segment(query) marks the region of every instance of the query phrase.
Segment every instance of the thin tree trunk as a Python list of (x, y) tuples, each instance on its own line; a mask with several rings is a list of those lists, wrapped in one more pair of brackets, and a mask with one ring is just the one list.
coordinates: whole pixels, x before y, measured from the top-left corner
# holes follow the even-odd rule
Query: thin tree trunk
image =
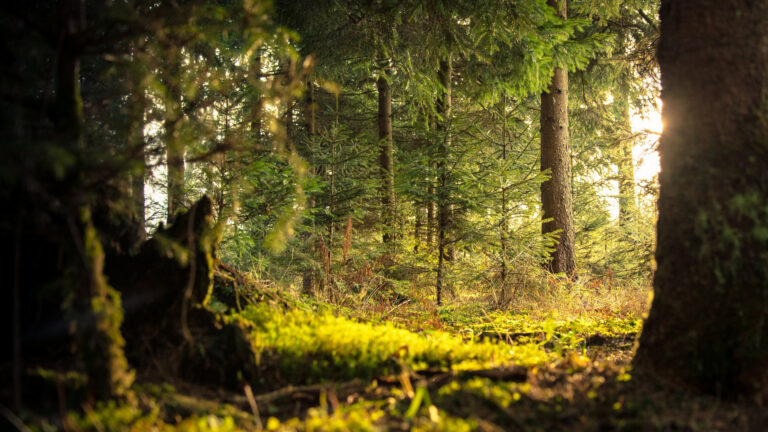
[(382, 238), (384, 243), (388, 244), (393, 241), (395, 233), (395, 200), (393, 154), (392, 115), (392, 97), (391, 86), (383, 71), (377, 80), (378, 98), (378, 133), (380, 148), (379, 164), (381, 179), (381, 196), (383, 233)]
[[(331, 165), (329, 187), (329, 199), (330, 221), (328, 229), (327, 266), (328, 267), (326, 284), (329, 291), (332, 286), (332, 279), (330, 270), (332, 262), (332, 253), (334, 245), (335, 227), (336, 196), (335, 193), (336, 167), (336, 145), (335, 140), (331, 140)], [(335, 127), (338, 132), (340, 127), (339, 110), (339, 95), (337, 92), (335, 102)]]
[[(252, 95), (250, 119), (250, 129), (257, 143), (260, 141), (262, 133), (262, 126), (263, 104), (262, 98), (260, 93), (260, 89), (257, 84), (254, 88), (255, 94)], [(259, 82), (261, 75), (262, 62), (261, 61), (261, 52), (257, 52), (251, 64), (251, 79), (255, 83)]]
[[(559, 238), (555, 249), (551, 255), (549, 269), (555, 273), (564, 273), (570, 277), (575, 271), (573, 205), (571, 178), (571, 164), (568, 122), (568, 73), (566, 69), (557, 67), (554, 71), (551, 83), (547, 92), (541, 95), (541, 170), (550, 172), (550, 179), (542, 183), (541, 188), (543, 218), (552, 220), (542, 224), (542, 234), (558, 233)], [(556, 8), (559, 16), (566, 19), (566, 0), (548, 0), (549, 5)]]
[(307, 80), (307, 86), (305, 104), (306, 134), (307, 133), (308, 140), (312, 139), (316, 133), (316, 105), (314, 85), (310, 77)]
[(630, 86), (628, 72), (622, 74), (619, 90), (618, 100), (621, 119), (621, 126), (622, 132), (620, 136), (618, 164), (619, 202), (619, 222), (620, 226), (627, 228), (631, 225), (631, 221), (636, 208), (633, 153), (634, 140), (632, 138), (631, 116), (629, 96)]
[(433, 245), (434, 241), (435, 226), (436, 205), (433, 197), (435, 193), (435, 188), (433, 179), (430, 178), (427, 188), (427, 193), (430, 198), (427, 203), (427, 211), (426, 234), (426, 243), (428, 248), (431, 249)]
[(448, 181), (447, 162), (451, 139), (450, 133), (451, 99), (452, 65), (450, 54), (447, 59), (440, 61), (439, 78), (444, 90), (441, 96), (437, 101), (437, 111), (441, 118), (438, 121), (438, 133), (439, 146), (437, 166), (438, 177), (437, 204), (438, 221), (437, 225), (438, 243), (438, 265), (436, 281), (436, 298), (438, 306), (442, 304), (442, 294), (445, 287), (445, 262), (447, 258), (446, 251), (450, 247), (447, 243), (448, 237), (447, 233), (450, 222), (450, 208), (448, 192)]
[(286, 109), (285, 114), (285, 121), (286, 135), (288, 142), (292, 142), (294, 138), (294, 120), (293, 105), (290, 100), (286, 100), (285, 103)]
[(423, 238), (424, 224), (424, 212), (422, 206), (418, 203), (414, 203), (415, 211), (414, 236), (415, 245), (414, 247), (414, 251), (419, 251), (422, 243)]
[[(306, 148), (307, 154), (312, 160), (313, 157), (313, 142), (316, 132), (316, 106), (314, 86), (311, 78), (308, 78), (305, 105), (306, 132), (307, 136)], [(315, 293), (315, 271), (311, 268), (307, 268), (302, 275), (302, 294), (311, 295)], [(306, 243), (310, 240), (311, 233), (307, 232), (302, 235), (306, 247), (311, 254), (313, 247)], [(311, 211), (315, 204), (313, 198), (307, 199), (307, 210)], [(314, 232), (314, 222), (312, 222), (312, 232)], [(313, 165), (312, 169), (315, 169)]]
[(165, 102), (164, 139), (166, 148), (168, 212), (167, 218), (169, 223), (174, 219), (175, 215), (185, 209), (185, 143), (179, 138), (179, 129), (182, 115), (181, 110), (182, 100), (180, 84), (180, 52), (174, 52), (167, 72), (167, 98)]
[[(507, 230), (509, 225), (507, 211), (508, 204), (507, 201), (507, 194), (506, 173), (502, 173), (501, 180), (501, 218), (499, 226), (499, 230), (501, 253), (501, 260), (500, 283), (501, 287), (500, 294), (500, 300), (503, 305), (507, 299), (506, 287), (507, 283), (508, 250), (508, 239)], [(501, 137), (502, 155), (502, 159), (506, 167), (507, 155), (507, 143), (506, 139), (507, 131), (507, 101), (505, 92), (502, 99), (502, 133)]]
[(659, 211), (653, 302), (634, 361), (638, 372), (655, 375), (673, 382), (731, 398), (747, 397), (764, 404), (768, 395), (768, 239), (768, 129), (765, 94), (768, 89), (768, 51), (764, 48), (768, 32), (768, 10), (763, 2), (740, 0), (661, 0), (661, 37), (658, 54), (663, 86), (662, 91), (664, 129), (659, 149), (661, 161)]
[(145, 185), (146, 169), (146, 144), (144, 136), (144, 128), (145, 122), (144, 115), (144, 111), (146, 104), (146, 99), (144, 93), (144, 89), (134, 82), (132, 105), (130, 111), (132, 118), (130, 128), (130, 143), (131, 153), (135, 154), (138, 161), (137, 168), (133, 169), (131, 173), (131, 194), (133, 206), (133, 211), (137, 225), (135, 243), (136, 247), (146, 239)]
[[(212, 155), (210, 159), (211, 170), (211, 182), (209, 186), (209, 194), (214, 204), (214, 208), (217, 214), (223, 215), (226, 204), (225, 201), (225, 192), (227, 177), (227, 172), (230, 168), (227, 159), (227, 151), (221, 150)], [(229, 100), (225, 100), (223, 109), (219, 112), (223, 117), (223, 139), (226, 143), (230, 138), (230, 133), (232, 110)]]
[(145, 199), (145, 193), (146, 159), (143, 145), (137, 153), (137, 157), (140, 161), (140, 168), (134, 171), (131, 178), (131, 194), (137, 226), (137, 236), (136, 240), (138, 244), (146, 240), (146, 222)]

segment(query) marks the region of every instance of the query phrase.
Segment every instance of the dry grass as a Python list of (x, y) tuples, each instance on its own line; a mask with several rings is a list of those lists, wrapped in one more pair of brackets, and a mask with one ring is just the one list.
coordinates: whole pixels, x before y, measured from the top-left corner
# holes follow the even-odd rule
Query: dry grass
[(563, 317), (576, 317), (588, 315), (597, 316), (610, 316), (620, 318), (641, 317), (646, 314), (650, 306), (651, 290), (649, 284), (628, 282), (616, 283), (606, 283), (600, 280), (581, 280), (576, 282), (564, 281), (550, 278), (546, 283), (528, 291), (517, 292), (507, 305), (507, 310), (515, 312), (525, 312), (535, 315), (555, 315)]

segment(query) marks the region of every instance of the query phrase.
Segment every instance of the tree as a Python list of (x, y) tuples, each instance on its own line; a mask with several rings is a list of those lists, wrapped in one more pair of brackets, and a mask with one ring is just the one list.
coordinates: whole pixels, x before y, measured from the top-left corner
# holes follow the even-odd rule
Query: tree
[(382, 182), (381, 190), (382, 198), (382, 207), (383, 243), (391, 243), (395, 233), (395, 179), (393, 161), (392, 105), (392, 89), (387, 75), (389, 67), (381, 71), (377, 81), (378, 99), (378, 137), (380, 141), (380, 151), (379, 164)]
[[(551, 178), (542, 184), (541, 190), (543, 217), (552, 220), (542, 223), (542, 234), (559, 232), (559, 237), (549, 267), (553, 272), (571, 275), (575, 269), (574, 246), (573, 201), (571, 183), (571, 161), (568, 124), (568, 70), (563, 67), (555, 67), (548, 91), (541, 95), (541, 169), (550, 171)], [(548, 4), (556, 9), (560, 17), (566, 19), (566, 0), (549, 0)]]
[[(207, 256), (191, 249), (203, 251), (202, 235), (194, 234), (201, 244), (162, 236), (174, 227), (157, 231), (151, 247), (160, 259), (132, 267), (146, 242), (138, 246), (137, 232), (141, 234), (144, 182), (152, 179), (151, 170), (165, 151), (163, 135), (188, 151), (189, 172), (200, 180), (199, 165), (208, 164), (212, 157), (228, 155), (242, 148), (243, 136), (227, 116), (212, 124), (208, 113), (223, 106), (229, 114), (243, 113), (244, 98), (238, 94), (261, 93), (272, 107), (289, 86), (244, 79), (252, 46), (257, 49), (271, 36), (275, 53), (289, 37), (270, 23), (263, 5), (195, 1), (179, 4), (136, 2), (105, 3), (63, 0), (49, 4), (11, 4), (0, 7), (0, 31), (8, 43), (3, 51), (13, 63), (0, 72), (0, 122), (3, 126), (1, 207), (15, 209), (4, 214), (0, 226), (0, 239), (14, 245), (13, 274), (15, 406), (20, 406), (22, 371), (46, 364), (46, 357), (56, 359), (65, 369), (78, 371), (87, 381), (84, 389), (92, 397), (129, 396), (133, 367), (140, 367), (142, 344), (136, 336), (136, 324), (157, 325), (160, 319), (136, 320), (135, 310), (124, 310), (121, 303), (137, 293), (130, 278), (144, 278), (144, 282), (163, 281), (157, 292), (199, 285), (189, 273), (210, 278), (215, 257), (212, 252), (219, 233), (206, 223), (213, 218), (212, 206), (196, 218), (205, 220)], [(52, 324), (62, 330), (40, 340), (22, 338)], [(202, 310), (189, 306), (204, 299), (174, 295), (193, 316)], [(277, 151), (296, 172), (303, 168), (296, 157)], [(297, 198), (285, 213), (295, 214), (304, 204)], [(298, 191), (302, 175), (295, 174), (289, 187)], [(180, 270), (175, 281), (167, 282), (171, 267)], [(189, 227), (180, 222), (176, 229), (187, 234)], [(226, 224), (227, 214), (217, 213), (222, 226)], [(239, 130), (248, 118), (241, 114), (237, 126)], [(265, 123), (273, 124), (270, 113), (263, 113)], [(144, 332), (141, 336), (165, 334), (169, 332)], [(177, 158), (183, 168), (183, 153)], [(281, 132), (273, 126), (273, 137)]]
[(166, 71), (168, 75), (165, 80), (166, 90), (164, 103), (165, 107), (165, 117), (163, 125), (164, 137), (164, 142), (166, 150), (167, 180), (167, 217), (169, 222), (173, 221), (174, 216), (185, 207), (184, 200), (185, 189), (184, 185), (185, 171), (185, 143), (179, 136), (180, 123), (182, 119), (182, 93), (179, 82), (181, 71), (181, 52), (177, 49), (171, 49), (167, 54), (169, 58), (169, 64)]
[(765, 100), (768, 78), (768, 56), (763, 42), (768, 34), (768, 10), (765, 3), (742, 0), (663, 0), (661, 8), (661, 38), (658, 55), (661, 70), (664, 129), (660, 146), (661, 162), (657, 260), (658, 266), (654, 281), (655, 295), (649, 317), (645, 324), (635, 362), (637, 369), (693, 388), (726, 396), (768, 396), (768, 270), (768, 178), (765, 167), (768, 162), (768, 126)]
[(451, 241), (448, 236), (451, 220), (448, 184), (449, 180), (448, 154), (451, 144), (452, 81), (453, 77), (452, 61), (450, 53), (446, 59), (440, 60), (438, 74), (443, 90), (436, 104), (438, 113), (440, 117), (437, 127), (438, 131), (438, 154), (437, 171), (438, 175), (437, 192), (437, 213), (438, 263), (436, 281), (436, 303), (441, 306), (441, 297), (445, 282), (445, 262), (448, 257), (448, 251)]
[(632, 134), (629, 95), (629, 77), (622, 76), (621, 90), (619, 104), (621, 123), (624, 134), (619, 143), (618, 173), (619, 205), (619, 221), (622, 226), (626, 226), (631, 222), (632, 216), (635, 210), (635, 191), (633, 149), (634, 141)]

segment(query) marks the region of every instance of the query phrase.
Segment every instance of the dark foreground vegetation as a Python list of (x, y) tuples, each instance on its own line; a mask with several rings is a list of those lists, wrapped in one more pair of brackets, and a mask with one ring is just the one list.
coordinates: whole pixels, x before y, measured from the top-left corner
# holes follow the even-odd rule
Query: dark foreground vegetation
[[(0, 8), (3, 68), (0, 74), (0, 244), (4, 245), (3, 355), (0, 359), (0, 429), (21, 431), (442, 430), (603, 431), (607, 430), (760, 431), (768, 429), (768, 126), (764, 95), (768, 81), (768, 3), (738, 0), (614, 1), (563, 0), (415, 1), (61, 1), (8, 3)], [(664, 104), (664, 135), (638, 125), (659, 109)], [(662, 174), (641, 167), (659, 150)]]

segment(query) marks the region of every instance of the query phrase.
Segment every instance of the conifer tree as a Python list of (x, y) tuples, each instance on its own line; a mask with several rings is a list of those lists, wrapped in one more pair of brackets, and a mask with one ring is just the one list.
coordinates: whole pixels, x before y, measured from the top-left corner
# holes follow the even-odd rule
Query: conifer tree
[[(558, 233), (557, 245), (551, 255), (550, 270), (555, 273), (564, 273), (569, 276), (575, 271), (573, 206), (568, 114), (568, 69), (558, 65), (553, 71), (552, 80), (547, 91), (541, 95), (541, 171), (549, 171), (551, 178), (542, 184), (541, 190), (543, 217), (546, 221), (542, 224), (542, 234)], [(566, 0), (549, 0), (548, 4), (555, 8), (559, 17), (566, 20), (567, 10)]]

